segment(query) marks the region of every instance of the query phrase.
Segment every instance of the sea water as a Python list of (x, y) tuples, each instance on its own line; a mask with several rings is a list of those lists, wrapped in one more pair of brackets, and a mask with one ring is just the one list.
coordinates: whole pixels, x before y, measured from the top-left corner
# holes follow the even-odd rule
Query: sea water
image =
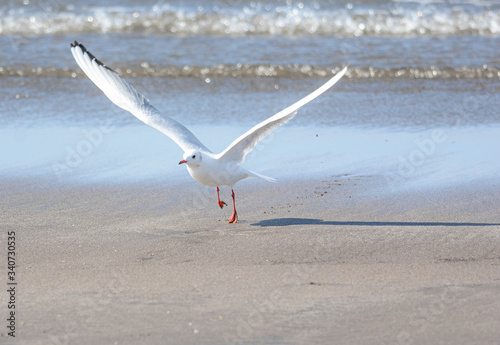
[[(500, 150), (500, 4), (496, 1), (375, 1), (191, 1), (67, 1), (8, 0), (0, 5), (0, 176), (41, 178), (62, 183), (84, 183), (128, 181), (168, 176), (181, 180), (189, 178), (184, 168), (176, 166), (183, 152), (170, 140), (111, 103), (85, 76), (74, 61), (69, 48), (74, 39), (80, 41), (98, 58), (129, 81), (159, 109), (189, 127), (214, 152), (221, 151), (246, 130), (311, 92), (344, 66), (348, 66), (348, 72), (334, 88), (300, 110), (294, 119), (257, 147), (245, 162), (249, 168), (279, 178), (373, 172), (387, 176), (387, 181), (413, 181), (424, 178), (429, 183), (486, 177), (498, 178)], [(437, 130), (442, 141), (432, 139)]]

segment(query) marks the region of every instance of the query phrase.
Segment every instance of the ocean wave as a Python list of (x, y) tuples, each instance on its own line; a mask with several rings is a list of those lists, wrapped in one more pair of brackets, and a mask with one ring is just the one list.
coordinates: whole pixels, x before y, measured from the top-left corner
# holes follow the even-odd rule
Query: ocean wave
[(289, 3), (282, 5), (253, 2), (231, 6), (187, 6), (171, 4), (160, 4), (148, 8), (112, 7), (88, 7), (78, 8), (68, 5), (60, 8), (37, 11), (24, 11), (23, 8), (0, 11), (0, 35), (42, 35), (80, 33), (139, 32), (164, 33), (178, 35), (284, 35), (374, 36), (443, 35), (496, 35), (500, 34), (500, 9), (498, 5), (442, 4), (431, 2), (397, 2), (382, 6), (366, 6), (347, 3), (320, 4)]
[[(328, 77), (339, 71), (341, 67), (333, 68), (318, 66), (292, 64), (284, 65), (260, 64), (246, 64), (203, 66), (151, 66), (146, 61), (137, 66), (112, 68), (119, 74), (127, 78), (133, 77), (152, 78), (179, 78), (183, 77), (206, 78), (234, 78), (257, 77), (293, 78)], [(500, 79), (500, 68), (485, 65), (480, 67), (463, 66), (459, 67), (438, 67), (434, 66), (426, 67), (379, 68), (369, 67), (350, 67), (345, 76), (350, 79), (388, 79), (392, 78), (407, 79)], [(33, 66), (0, 66), (0, 77), (15, 77), (23, 76), (30, 77), (75, 78), (86, 77), (79, 69)]]

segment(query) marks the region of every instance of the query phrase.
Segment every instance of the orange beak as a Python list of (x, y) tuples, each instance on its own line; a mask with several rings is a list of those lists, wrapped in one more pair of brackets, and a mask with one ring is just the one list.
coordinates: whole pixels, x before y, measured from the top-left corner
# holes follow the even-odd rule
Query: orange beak
[(180, 165), (184, 163), (188, 163), (187, 162), (186, 160), (181, 160), (178, 164)]

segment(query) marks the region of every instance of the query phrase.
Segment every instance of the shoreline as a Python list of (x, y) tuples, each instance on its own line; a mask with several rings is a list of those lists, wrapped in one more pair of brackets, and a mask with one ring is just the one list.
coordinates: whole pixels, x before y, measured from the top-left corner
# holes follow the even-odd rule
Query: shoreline
[[(500, 126), (440, 127), (425, 129), (406, 129), (342, 127), (300, 126), (289, 125), (278, 129), (255, 148), (248, 156), (244, 165), (250, 169), (279, 180), (312, 179), (348, 174), (353, 175), (383, 175), (388, 186), (395, 192), (403, 188), (418, 189), (468, 183), (478, 180), (499, 178), (500, 162), (492, 158), (500, 155)], [(144, 125), (115, 128), (109, 125), (96, 128), (75, 128), (49, 127), (37, 129), (8, 128), (0, 131), (0, 144), (6, 147), (17, 140), (17, 144), (0, 158), (0, 174), (4, 179), (21, 178), (42, 180), (53, 185), (102, 185), (120, 183), (139, 183), (157, 179), (174, 185), (191, 182), (189, 175), (176, 164), (181, 159), (182, 151), (164, 135)], [(216, 152), (223, 150), (230, 140), (220, 140), (226, 133), (243, 133), (247, 126), (215, 126), (194, 126), (193, 132), (204, 134), (199, 138)], [(294, 151), (290, 147), (301, 147)]]
[[(396, 1), (330, 2), (163, 2), (125, 1), (113, 7), (85, 0), (68, 3), (54, 2), (7, 1), (0, 9), (5, 18), (0, 21), (0, 93), (0, 247), (3, 306), (0, 311), (0, 345), (79, 344), (264, 344), (413, 344), (471, 345), (497, 344), (500, 337), (500, 123), (500, 78), (498, 20), (500, 8), (491, 1), (471, 4)], [(221, 152), (243, 133), (317, 89), (336, 70), (349, 65), (347, 73), (335, 87), (301, 109), (294, 119), (268, 136), (250, 152), (244, 164), (249, 170), (277, 179), (277, 184), (249, 178), (235, 185), (238, 224), (227, 224), (232, 211), (231, 189), (222, 186), (220, 196), (229, 205), (220, 210), (215, 189), (197, 184), (181, 164), (182, 150), (168, 138), (112, 103), (84, 74), (70, 52), (70, 42), (79, 41), (150, 100), (157, 109), (188, 127), (212, 152)], [(8, 336), (14, 326), (16, 338)]]

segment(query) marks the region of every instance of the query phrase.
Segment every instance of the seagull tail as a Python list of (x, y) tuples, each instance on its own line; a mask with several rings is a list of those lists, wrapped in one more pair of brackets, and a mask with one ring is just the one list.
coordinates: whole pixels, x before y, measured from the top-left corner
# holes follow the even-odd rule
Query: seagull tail
[(275, 179), (270, 177), (254, 172), (247, 169), (246, 169), (249, 175), (255, 177), (265, 180), (269, 182), (275, 183), (278, 181)]

